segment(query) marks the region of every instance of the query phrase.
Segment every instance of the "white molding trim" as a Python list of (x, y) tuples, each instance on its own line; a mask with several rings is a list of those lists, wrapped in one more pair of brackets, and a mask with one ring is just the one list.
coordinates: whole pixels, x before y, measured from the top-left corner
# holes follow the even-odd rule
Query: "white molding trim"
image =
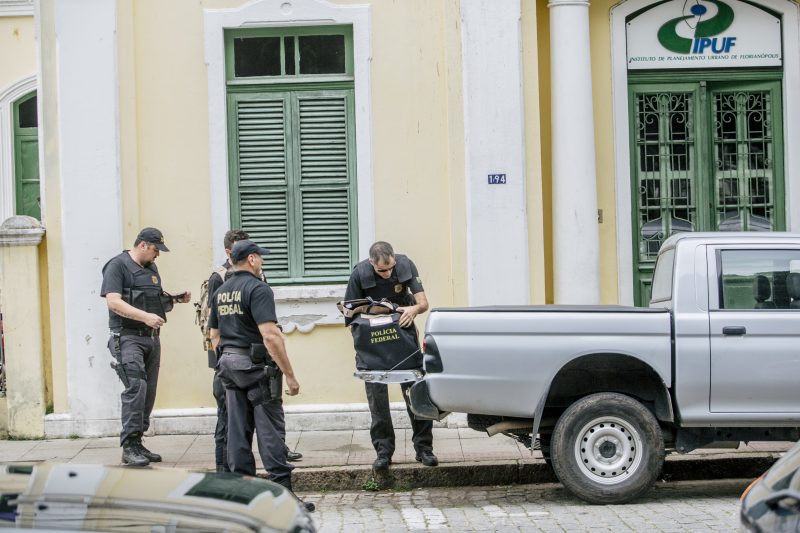
[[(285, 406), (286, 429), (290, 432), (305, 431), (332, 431), (369, 430), (371, 418), (367, 403), (353, 403), (351, 404), (316, 404)], [(151, 416), (151, 425), (147, 435), (204, 434), (213, 435), (216, 422), (216, 408), (188, 408), (154, 410)], [(121, 426), (119, 418), (87, 419), (79, 419), (69, 414), (50, 414), (44, 416), (44, 430), (46, 438), (55, 438), (115, 436), (119, 435)], [(395, 429), (411, 428), (404, 402), (392, 402), (389, 407)], [(441, 421), (434, 421), (434, 427), (460, 428), (467, 427), (466, 414), (453, 413)]]
[(0, 0), (0, 17), (15, 17), (34, 16), (34, 4), (33, 0)]
[[(618, 291), (618, 304), (633, 305), (632, 223), (629, 214), (631, 209), (629, 128), (625, 18), (632, 13), (656, 0), (625, 0), (612, 8), (610, 14), (612, 49), (612, 109), (614, 135), (616, 184)], [(800, 101), (795, 97), (800, 91), (800, 6), (788, 0), (757, 0), (758, 3), (782, 14), (783, 52), (783, 103), (785, 204), (787, 231), (800, 231), (800, 181), (800, 154), (790, 148), (800, 142)]]
[(13, 119), (13, 105), (15, 101), (33, 91), (37, 90), (37, 76), (33, 74), (13, 83), (0, 91), (0, 222), (14, 215), (15, 206), (14, 152), (13, 134), (14, 130)]
[[(305, 25), (353, 25), (354, 80), (356, 136), (356, 166), (359, 234), (358, 245), (359, 257), (366, 257), (375, 236), (372, 159), (371, 48), (371, 22), (370, 7), (366, 5), (337, 5), (321, 0), (257, 0), (239, 8), (231, 9), (204, 9), (204, 24), (205, 59), (208, 71), (209, 161), (211, 184), (212, 239), (214, 254), (214, 264), (221, 264), (225, 259), (221, 247), (216, 244), (221, 243), (230, 223), (228, 177), (227, 128), (224, 29)], [(302, 295), (303, 310), (294, 314), (304, 317), (293, 321), (290, 316), (287, 324), (295, 323), (286, 332), (296, 329), (309, 332), (316, 324), (339, 323), (335, 319), (331, 322), (330, 311), (333, 299), (313, 296), (314, 287), (293, 287), (309, 294)], [(276, 300), (280, 303), (281, 299), (276, 293)]]

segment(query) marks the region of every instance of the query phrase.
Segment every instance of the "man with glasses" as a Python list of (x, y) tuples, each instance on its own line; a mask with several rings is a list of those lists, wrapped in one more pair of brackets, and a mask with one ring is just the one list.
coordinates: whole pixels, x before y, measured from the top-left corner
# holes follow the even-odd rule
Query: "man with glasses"
[(139, 233), (131, 250), (126, 250), (109, 260), (103, 268), (103, 279), (100, 296), (105, 297), (109, 313), (109, 325), (111, 332), (108, 347), (115, 360), (112, 364), (124, 386), (121, 396), (121, 413), (122, 431), (120, 435), (120, 442), (123, 449), (122, 462), (127, 465), (141, 467), (161, 460), (161, 456), (148, 450), (142, 443), (142, 435), (149, 429), (150, 417), (155, 401), (160, 362), (160, 328), (166, 321), (166, 312), (171, 310), (174, 302), (187, 303), (192, 295), (187, 291), (175, 296), (165, 293), (162, 288), (160, 275), (154, 262), (161, 251), (168, 252), (161, 231), (155, 228), (144, 228)]
[[(377, 301), (384, 299), (400, 306), (397, 310), (402, 313), (399, 322), (402, 328), (415, 327), (413, 321), (417, 315), (426, 311), (429, 306), (416, 265), (405, 255), (395, 254), (391, 244), (379, 240), (370, 247), (369, 258), (357, 264), (350, 277), (344, 300), (353, 300), (369, 297)], [(371, 417), (370, 436), (378, 457), (373, 464), (374, 470), (387, 470), (391, 462), (395, 447), (395, 436), (391, 418), (387, 384), (366, 382), (365, 386)], [(412, 440), (416, 454), (416, 460), (427, 466), (437, 466), (439, 461), (432, 451), (432, 421), (415, 419), (410, 407), (406, 391), (412, 383), (405, 383), (401, 386), (413, 432)], [(346, 326), (353, 320), (346, 318)]]

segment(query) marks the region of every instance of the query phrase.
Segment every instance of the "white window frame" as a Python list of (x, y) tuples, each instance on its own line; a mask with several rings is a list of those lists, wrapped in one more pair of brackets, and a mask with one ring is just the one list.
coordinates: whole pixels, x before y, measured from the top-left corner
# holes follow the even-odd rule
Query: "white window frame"
[(13, 106), (18, 99), (37, 90), (37, 79), (35, 74), (21, 79), (0, 91), (0, 223), (15, 214), (16, 205), (14, 166), (14, 119)]
[[(204, 9), (205, 58), (208, 70), (209, 156), (211, 192), (212, 239), (215, 264), (221, 264), (225, 259), (220, 244), (230, 223), (228, 176), (227, 121), (224, 30), (237, 28), (336, 25), (351, 25), (353, 29), (353, 48), (356, 139), (355, 143), (359, 232), (358, 251), (359, 257), (366, 257), (375, 235), (372, 168), (371, 71), (371, 24), (370, 7), (366, 5), (336, 5), (320, 0), (289, 0), (282, 2), (271, 0), (257, 0), (239, 8), (231, 9)], [(333, 304), (344, 296), (345, 285), (274, 287), (276, 302), (280, 304), (279, 311), (292, 313), (279, 318), (287, 333), (295, 330), (310, 331), (316, 324), (339, 324), (344, 322)]]

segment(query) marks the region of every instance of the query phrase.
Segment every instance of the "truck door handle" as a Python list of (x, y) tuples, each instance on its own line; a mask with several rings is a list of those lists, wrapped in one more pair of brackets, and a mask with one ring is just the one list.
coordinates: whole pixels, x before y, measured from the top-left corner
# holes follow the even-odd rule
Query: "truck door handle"
[(722, 328), (723, 335), (733, 335), (740, 336), (746, 334), (746, 328), (743, 326), (727, 326)]

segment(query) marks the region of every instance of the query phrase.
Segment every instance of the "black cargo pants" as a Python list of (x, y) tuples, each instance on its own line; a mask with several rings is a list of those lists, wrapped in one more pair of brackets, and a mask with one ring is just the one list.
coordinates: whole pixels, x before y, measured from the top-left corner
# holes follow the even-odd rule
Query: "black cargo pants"
[[(119, 338), (121, 355), (121, 363), (128, 382), (121, 394), (121, 416), (122, 430), (120, 434), (120, 444), (124, 443), (127, 438), (132, 435), (141, 435), (149, 429), (150, 423), (150, 416), (155, 402), (159, 372), (161, 349), (159, 336), (152, 336), (123, 335)], [(108, 343), (109, 350), (114, 358), (114, 349), (115, 337), (111, 336)]]
[(260, 455), (264, 468), (269, 472), (269, 479), (291, 489), (291, 473), (294, 467), (287, 461), (287, 448), (285, 444), (285, 422), (282, 399), (270, 400), (263, 396), (261, 384), (266, 378), (263, 364), (257, 365), (252, 363), (249, 356), (242, 351), (237, 353), (225, 349), (216, 369), (226, 390), (226, 405), (228, 416), (227, 449), (228, 466), (232, 472), (253, 476), (257, 472), (251, 442), (255, 430)]
[(215, 458), (217, 467), (223, 467), (223, 470), (228, 471), (227, 451), (226, 447), (227, 435), (227, 419), (226, 396), (225, 388), (216, 369), (213, 378), (212, 390), (217, 406), (217, 418), (214, 435), (215, 443)]
[[(395, 450), (395, 435), (391, 417), (388, 393), (388, 388), (386, 384), (365, 382), (367, 398), (371, 415), (371, 422), (370, 433), (372, 442), (378, 456), (385, 456), (391, 458)], [(413, 384), (404, 382), (401, 387), (412, 429), (412, 442), (417, 455), (423, 451), (432, 451), (432, 436), (433, 422), (429, 420), (417, 420), (411, 410), (406, 392)]]

